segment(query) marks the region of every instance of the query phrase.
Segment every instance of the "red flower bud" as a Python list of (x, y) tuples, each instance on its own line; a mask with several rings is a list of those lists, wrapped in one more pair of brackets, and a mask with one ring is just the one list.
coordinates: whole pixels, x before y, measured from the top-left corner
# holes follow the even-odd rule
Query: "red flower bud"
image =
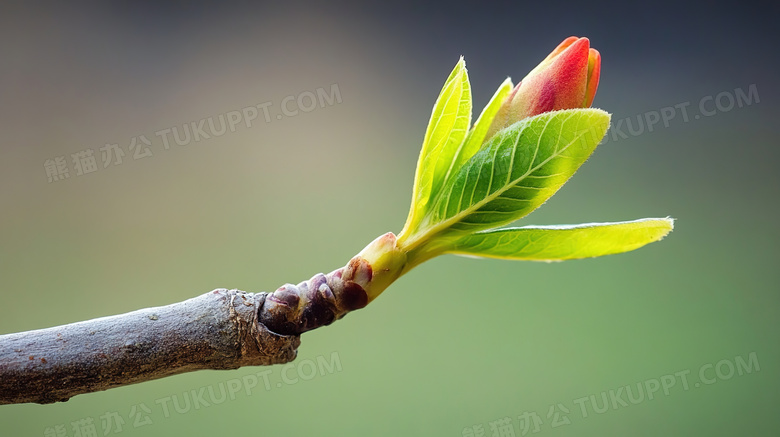
[(588, 38), (568, 37), (557, 47), (513, 89), (504, 101), (492, 123), (486, 138), (490, 138), (497, 131), (525, 118), (556, 110), (590, 107), (594, 98), (599, 81), (601, 57), (598, 51), (590, 47)]

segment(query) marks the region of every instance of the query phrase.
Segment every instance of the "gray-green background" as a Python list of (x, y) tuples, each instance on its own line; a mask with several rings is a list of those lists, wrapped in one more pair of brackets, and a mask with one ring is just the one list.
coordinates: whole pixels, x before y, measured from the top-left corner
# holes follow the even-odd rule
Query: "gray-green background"
[[(298, 361), (291, 367), (203, 371), (77, 397), (63, 404), (0, 406), (0, 436), (19, 436), (88, 435), (90, 418), (99, 437), (113, 412), (125, 422), (104, 429), (119, 436), (252, 435), (295, 436), (430, 435), (523, 436), (522, 415), (535, 413), (541, 421), (524, 435), (557, 436), (652, 435), (677, 436), (779, 435), (780, 369), (777, 246), (778, 133), (776, 32), (768, 22), (777, 13), (744, 3), (719, 11), (676, 4), (598, 5), (588, 2), (553, 5), (432, 3), (407, 7), (396, 3), (358, 8), (346, 4), (206, 7), (183, 3), (165, 6), (127, 2), (68, 9), (52, 6), (3, 7), (0, 17), (0, 275), (3, 283), (0, 334), (35, 329), (175, 302), (220, 287), (265, 291), (339, 267), (378, 234), (400, 230), (407, 213), (414, 167), (431, 108), (442, 83), (461, 54), (467, 59), (476, 107), (481, 108), (507, 74), (518, 80), (567, 35), (587, 35), (603, 57), (601, 85), (594, 104), (613, 113), (613, 122), (633, 118), (633, 132), (610, 138), (553, 199), (521, 223), (548, 224), (622, 220), (667, 215), (677, 218), (676, 230), (663, 241), (632, 253), (597, 259), (549, 264), (444, 257), (425, 264), (400, 280), (370, 306), (329, 327), (303, 335)], [(271, 118), (217, 137), (166, 149), (155, 132), (269, 102)], [(674, 386), (626, 406), (616, 403), (600, 414), (583, 398), (593, 395), (597, 406), (622, 386), (649, 388), (677, 373)], [(281, 114), (282, 101), (336, 85), (341, 101), (291, 116)], [(234, 397), (218, 404), (182, 407), (201, 388), (219, 391), (242, 383)], [(78, 176), (70, 155), (93, 148), (99, 170)], [(675, 119), (638, 131), (636, 117), (674, 107)], [(71, 177), (49, 183), (44, 162), (63, 155)], [(122, 164), (103, 167), (101, 147), (117, 143), (125, 153)], [(147, 136), (152, 156), (133, 160), (131, 137)], [(246, 392), (245, 380), (267, 369), (269, 381)], [(727, 104), (742, 93), (750, 98), (741, 106)], [(490, 427), (508, 416), (511, 430)], [(175, 396), (183, 413), (171, 406)]]

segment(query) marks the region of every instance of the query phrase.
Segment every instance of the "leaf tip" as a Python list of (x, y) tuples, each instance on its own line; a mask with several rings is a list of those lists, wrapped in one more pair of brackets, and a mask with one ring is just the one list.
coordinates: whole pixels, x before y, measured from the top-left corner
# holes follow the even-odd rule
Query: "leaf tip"
[(634, 221), (637, 225), (649, 230), (650, 232), (647, 237), (647, 241), (642, 245), (660, 241), (663, 239), (673, 231), (675, 219), (668, 217), (662, 218), (647, 218)]
[(674, 226), (676, 219), (668, 216), (667, 217), (660, 219), (659, 220), (659, 221), (664, 223), (665, 227), (664, 231), (659, 237), (657, 241), (659, 241), (662, 239), (674, 230)]

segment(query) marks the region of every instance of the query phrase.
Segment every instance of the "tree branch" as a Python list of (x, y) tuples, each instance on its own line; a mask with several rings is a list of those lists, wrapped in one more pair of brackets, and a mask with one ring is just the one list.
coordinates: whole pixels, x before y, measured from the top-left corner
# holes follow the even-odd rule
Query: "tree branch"
[[(332, 323), (353, 310), (365, 307), (369, 300), (365, 287), (387, 284), (386, 272), (374, 275), (372, 267), (366, 259), (358, 254), (345, 266), (326, 275), (321, 273), (296, 285), (286, 284), (270, 294), (219, 289), (179, 303), (45, 329), (4, 335), (0, 335), (0, 404), (33, 402), (42, 404), (68, 400), (72, 396), (150, 380), (201, 369), (234, 369), (242, 366), (279, 364), (292, 361), (296, 356), (302, 333)], [(381, 237), (378, 241), (383, 242), (389, 237)]]
[(299, 335), (282, 335), (269, 331), (258, 319), (258, 313), (265, 303), (267, 293), (252, 294), (237, 290), (218, 289), (194, 298), (166, 306), (143, 309), (124, 314), (44, 329), (0, 336), (0, 404), (33, 402), (41, 404), (67, 400), (74, 395), (102, 390), (202, 369), (233, 369), (248, 365), (267, 365), (289, 362), (295, 358), (300, 341)]

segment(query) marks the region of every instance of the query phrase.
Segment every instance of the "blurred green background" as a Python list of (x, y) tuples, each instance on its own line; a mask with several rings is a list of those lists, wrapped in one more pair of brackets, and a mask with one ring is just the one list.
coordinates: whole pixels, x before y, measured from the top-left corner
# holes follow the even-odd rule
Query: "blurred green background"
[[(767, 23), (772, 14), (750, 6), (705, 17), (694, 6), (662, 5), (569, 7), (442, 3), (407, 8), (397, 4), (354, 8), (347, 4), (248, 7), (117, 3), (83, 8), (4, 6), (0, 17), (0, 186), (0, 276), (4, 281), (0, 334), (35, 329), (179, 301), (221, 287), (263, 292), (340, 267), (376, 236), (401, 228), (407, 212), (415, 163), (433, 101), (459, 55), (466, 56), (478, 109), (508, 74), (518, 81), (567, 35), (588, 36), (603, 56), (602, 82), (594, 105), (610, 111), (624, 136), (610, 137), (561, 192), (522, 224), (554, 224), (621, 220), (668, 215), (679, 220), (668, 238), (632, 253), (596, 259), (549, 264), (443, 257), (410, 272), (368, 307), (331, 326), (305, 335), (293, 366), (197, 372), (74, 398), (64, 404), (0, 406), (1, 436), (91, 435), (150, 436), (240, 434), (286, 436), (428, 435), (433, 436), (780, 435), (780, 378), (777, 195), (777, 62), (770, 45), (779, 36)], [(269, 102), (270, 115), (216, 137), (165, 148), (156, 132)], [(341, 98), (293, 116), (282, 112), (282, 103), (322, 89)], [(92, 148), (98, 170), (79, 176), (71, 155)], [(49, 182), (45, 162), (64, 156), (70, 177)], [(102, 146), (117, 143), (124, 153), (122, 164), (103, 167)], [(144, 134), (152, 155), (136, 160), (129, 143)], [(646, 119), (676, 105), (675, 118), (648, 129)], [(215, 403), (210, 393), (240, 387), (224, 402)], [(749, 104), (728, 106), (741, 93), (750, 96)], [(208, 405), (191, 403), (203, 387)], [(636, 403), (616, 391), (631, 386)], [(269, 380), (249, 388), (258, 371)], [(648, 398), (659, 380), (668, 385)]]

